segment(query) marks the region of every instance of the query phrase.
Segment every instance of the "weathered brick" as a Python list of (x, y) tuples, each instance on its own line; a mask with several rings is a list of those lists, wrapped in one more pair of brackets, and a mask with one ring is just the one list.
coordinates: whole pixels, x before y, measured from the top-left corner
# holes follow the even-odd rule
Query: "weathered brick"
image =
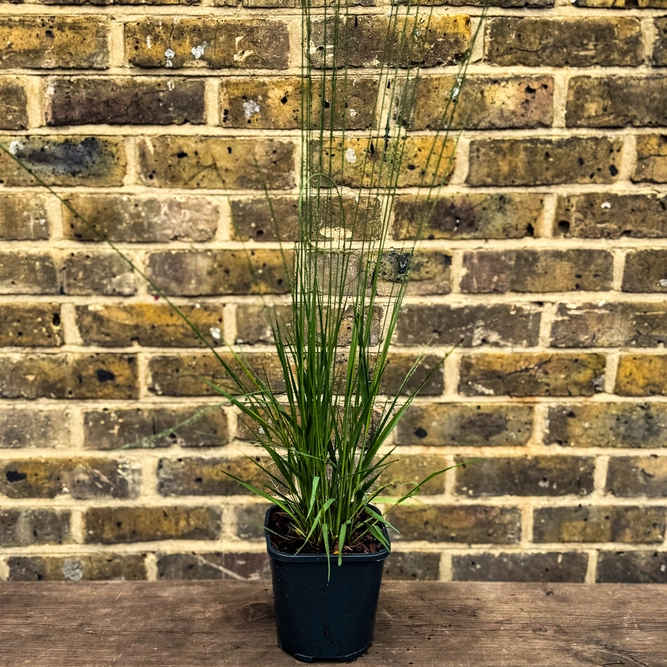
[(91, 354), (70, 354), (30, 355), (7, 355), (0, 357), (0, 397), (34, 399), (38, 398), (81, 399), (132, 399), (138, 397), (136, 358), (131, 355)]
[[(420, 396), (434, 396), (442, 394), (444, 390), (444, 376), (443, 357), (435, 354), (429, 354), (423, 358), (412, 376), (400, 393), (406, 396), (416, 390), (422, 383), (426, 382), (420, 392)], [(413, 367), (418, 358), (417, 354), (393, 354), (388, 357), (387, 365), (380, 386), (380, 393), (392, 395), (398, 393), (401, 386), (407, 375)]]
[(667, 395), (667, 356), (661, 355), (641, 355), (621, 355), (617, 373), (615, 392), (620, 395), (630, 396)]
[[(220, 93), (221, 123), (222, 127), (269, 129), (300, 129), (302, 124), (302, 96), (306, 92), (299, 77), (279, 78), (229, 78), (222, 79)], [(335, 97), (331, 93), (331, 82), (326, 84), (329, 90), (324, 96), (324, 110), (322, 106), (322, 94), (321, 83), (315, 78), (312, 87), (312, 97), (309, 101), (309, 126), (315, 129), (320, 127), (353, 130), (368, 129), (373, 125), (378, 84), (377, 80), (370, 78), (355, 78), (337, 80)]]
[(21, 547), (36, 544), (60, 544), (72, 542), (70, 532), (70, 512), (47, 509), (0, 509), (0, 547)]
[(113, 186), (122, 185), (126, 164), (126, 158), (122, 138), (109, 137), (73, 136), (68, 135), (56, 136), (31, 135), (19, 138), (2, 136), (0, 142), (8, 148), (16, 160), (5, 153), (0, 153), (0, 183), (9, 186), (37, 185), (32, 175), (16, 162), (17, 160), (49, 185), (66, 186)]
[(44, 240), (49, 238), (49, 217), (45, 205), (46, 197), (33, 193), (27, 195), (0, 195), (0, 240)]
[(395, 433), (395, 442), (399, 445), (448, 446), (492, 446), (525, 445), (531, 437), (533, 422), (533, 407), (525, 405), (499, 405), (489, 404), (475, 405), (438, 403), (426, 405), (413, 404), (399, 423)]
[(67, 459), (24, 459), (5, 462), (0, 465), (0, 492), (10, 498), (54, 498), (65, 493), (76, 499), (107, 498), (134, 498), (138, 497), (141, 472), (137, 465), (126, 461), (117, 461), (108, 459), (69, 458)]
[(212, 447), (225, 445), (229, 439), (226, 413), (217, 404), (192, 407), (155, 407), (93, 410), (84, 412), (84, 448), (106, 450), (111, 449), (144, 447), (148, 448), (167, 447), (173, 445), (184, 447)]
[(617, 497), (667, 497), (667, 458), (659, 457), (654, 455), (639, 457), (610, 457), (606, 485), (606, 491)]
[[(658, 66), (667, 66), (667, 17), (661, 17), (655, 19), (654, 23), (656, 32), (656, 39), (654, 43), (653, 56), (653, 63)], [(654, 0), (657, 2), (661, 2), (664, 0)]]
[(0, 129), (9, 130), (22, 130), (26, 129), (28, 124), (27, 107), (27, 97), (25, 89), (20, 79), (16, 77), (2, 76), (0, 79)]
[(106, 69), (109, 65), (109, 18), (86, 16), (77, 17), (53, 16), (32, 16), (19, 17), (1, 17), (0, 25), (0, 68), (24, 68), (47, 69), (63, 68), (74, 69)]
[(112, 580), (146, 580), (146, 571), (143, 555), (97, 554), (71, 556), (24, 556), (8, 557), (7, 562), (9, 569), (8, 581), (69, 581)]
[(439, 577), (440, 561), (440, 554), (429, 552), (397, 552), (392, 550), (391, 557), (385, 561), (383, 577), (387, 580), (428, 580), (437, 581)]
[(665, 8), (665, 0), (575, 0), (575, 5), (579, 7), (625, 9), (630, 9), (634, 10), (638, 8), (642, 9), (647, 8)]
[(487, 58), (491, 64), (504, 66), (521, 65), (535, 67), (549, 66), (553, 67), (630, 66), (640, 65), (643, 61), (641, 24), (638, 18), (607, 18), (589, 17), (583, 18), (494, 17), (487, 21)]
[(18, 250), (0, 252), (0, 294), (59, 294), (58, 274), (53, 257), (50, 253), (42, 252), (22, 252)]
[(239, 304), (236, 308), (236, 330), (237, 336), (235, 342), (239, 344), (270, 344), (274, 342), (272, 325), (279, 323), (285, 324), (291, 320), (292, 309), (290, 305), (266, 305), (260, 306)]
[[(415, 2), (410, 2), (410, 6), (419, 5), (428, 7), (433, 6), (453, 6), (457, 7), (484, 6), (510, 8), (543, 8), (553, 6), (555, 0), (424, 0), (424, 2), (417, 1)], [(401, 4), (407, 4), (406, 0), (401, 0)]]
[(632, 177), (633, 181), (638, 182), (667, 183), (667, 135), (663, 134), (642, 134), (637, 137), (636, 141), (637, 159), (634, 173)]
[(557, 347), (651, 347), (667, 344), (667, 307), (658, 303), (612, 303), (602, 302), (598, 304), (581, 304), (577, 305), (559, 304), (551, 331), (551, 345)]
[[(451, 65), (461, 61), (470, 43), (470, 18), (466, 15), (440, 15), (423, 13), (419, 16), (407, 18), (376, 15), (356, 15), (337, 19), (333, 17), (312, 20), (311, 45), (309, 54), (312, 66), (320, 68), (325, 65), (325, 57), (327, 66), (365, 67), (383, 65), (406, 67), (413, 65), (432, 67), (439, 65)], [(332, 49), (334, 33), (336, 37), (336, 48)]]
[(291, 263), (291, 252), (285, 249), (284, 254), (279, 250), (254, 250), (240, 249), (236, 250), (191, 251), (177, 251), (154, 253), (149, 256), (147, 274), (156, 285), (167, 294), (189, 296), (243, 294), (283, 294), (289, 292), (289, 277), (285, 269), (285, 262)]
[(598, 559), (597, 576), (595, 580), (599, 583), (667, 583), (667, 553), (654, 551), (628, 551), (626, 552), (600, 552)]
[(456, 345), (466, 347), (472, 347), (481, 345), (504, 346), (534, 346), (538, 342), (540, 314), (535, 308), (501, 304), (452, 306), (443, 304), (431, 305), (415, 305), (410, 304), (402, 306), (396, 329), (395, 342), (400, 345)]
[(158, 5), (199, 5), (201, 0), (40, 0), (40, 2), (46, 5), (90, 5), (97, 6), (120, 5), (147, 5), (151, 6)]
[(271, 580), (270, 560), (265, 552), (259, 553), (218, 553), (158, 554), (158, 579), (163, 580), (232, 579)]
[(100, 543), (105, 544), (143, 542), (170, 539), (216, 540), (220, 534), (222, 509), (214, 507), (190, 507), (171, 506), (167, 507), (99, 507), (89, 508), (84, 515), (86, 543)]
[[(412, 487), (421, 482), (434, 472), (445, 469), (451, 465), (446, 456), (440, 455), (415, 454), (406, 456), (392, 457), (393, 462), (382, 474), (378, 481), (379, 485), (388, 485), (381, 495), (396, 496), (402, 496), (409, 491)], [(419, 494), (428, 495), (435, 495), (444, 493), (445, 478), (443, 474), (431, 480), (422, 486)]]
[(613, 274), (613, 255), (605, 250), (584, 249), (546, 250), (521, 249), (519, 250), (485, 251), (465, 252), (463, 259), (464, 274), (461, 283), (461, 290), (465, 292), (478, 293), (532, 292), (560, 292), (580, 290), (595, 291), (611, 289)]
[[(123, 347), (131, 345), (134, 340), (143, 346), (156, 347), (200, 347), (205, 345), (169, 304), (149, 303), (147, 304), (109, 305), (96, 304), (76, 307), (76, 323), (84, 344), (88, 345), (113, 346)], [(222, 344), (223, 318), (223, 306), (205, 304), (179, 307), (181, 311), (202, 334), (210, 344), (218, 346)]]
[(545, 444), (556, 444), (566, 446), (624, 448), (640, 448), (667, 447), (667, 405), (660, 403), (611, 403), (605, 402), (554, 406), (549, 408), (547, 426), (544, 439)]
[(62, 293), (70, 295), (83, 295), (100, 294), (114, 296), (130, 296), (136, 293), (136, 280), (132, 268), (122, 256), (112, 252), (71, 252), (65, 259), (62, 271)]
[(667, 84), (663, 77), (654, 76), (646, 77), (628, 76), (596, 77), (582, 76), (571, 78), (568, 88), (566, 122), (566, 127), (648, 127), (665, 126), (667, 122), (667, 109), (663, 103), (667, 92)]
[[(294, 197), (271, 197), (270, 203), (265, 196), (230, 200), (234, 240), (275, 241), (289, 242), (297, 240), (301, 234), (298, 215), (299, 199)], [(342, 208), (336, 194), (330, 198), (323, 194), (320, 198), (311, 202), (311, 217), (319, 220), (320, 235), (323, 239), (336, 238), (342, 226), (349, 233), (352, 240), (365, 240), (377, 237), (381, 230), (382, 219), (381, 200), (375, 196), (361, 196), (358, 203), (354, 197), (342, 195)]]
[[(423, 77), (418, 80), (415, 91), (408, 89), (405, 98), (407, 121), (411, 130), (434, 130), (451, 128), (482, 129), (500, 129), (550, 127), (553, 121), (553, 79), (549, 77), (512, 77), (504, 76), (494, 77), (469, 75), (461, 87), (454, 75), (434, 77)], [(447, 102), (459, 99), (455, 109)]]
[(0, 409), (0, 448), (24, 448), (28, 447), (51, 448), (69, 446), (70, 432), (70, 412), (61, 409), (53, 410), (22, 408)]
[(236, 536), (242, 540), (259, 540), (263, 541), (265, 537), (264, 525), (265, 515), (270, 505), (263, 503), (261, 504), (242, 505), (236, 507)]
[[(326, 137), (323, 143), (312, 142), (312, 169), (328, 174), (338, 186), (373, 188), (380, 187), (410, 187), (443, 185), (448, 182), (454, 168), (455, 140), (444, 136), (409, 136), (399, 143), (395, 140), (381, 141), (360, 137), (348, 136), (344, 139)], [(328, 187), (328, 181), (321, 184)]]
[(589, 555), (582, 553), (550, 553), (523, 553), (477, 554), (466, 556), (453, 555), (452, 570), (453, 581), (541, 582), (558, 583), (563, 582), (584, 583)]
[(588, 238), (618, 239), (623, 237), (640, 238), (660, 238), (667, 237), (667, 196), (656, 194), (634, 194), (587, 193), (559, 197), (554, 228), (554, 234), (558, 236)]
[[(396, 294), (397, 284), (408, 281), (407, 294), (420, 296), (446, 294), (451, 291), (451, 274), (450, 270), (452, 259), (450, 254), (436, 250), (421, 249), (413, 253), (411, 249), (407, 251), (392, 249), (384, 253), (380, 266), (380, 274), (378, 284), (378, 294), (387, 296)], [(363, 275), (363, 268), (359, 267), (360, 275)], [(372, 255), (370, 261), (376, 261)]]
[[(456, 469), (456, 490), (459, 494), (471, 496), (495, 496), (502, 495), (535, 496), (586, 495), (593, 491), (594, 458), (588, 457), (547, 456), (536, 456), (532, 457), (513, 457), (491, 458), (473, 462)], [(468, 459), (459, 456), (456, 462), (463, 463)]]
[(62, 335), (60, 315), (60, 305), (54, 304), (38, 303), (40, 304), (0, 304), (0, 346), (62, 346)]
[[(157, 356), (150, 359), (149, 368), (151, 379), (150, 390), (157, 395), (186, 396), (215, 396), (219, 395), (207, 382), (233, 393), (243, 393), (211, 352), (176, 356)], [(277, 355), (256, 353), (251, 355), (246, 355), (246, 362), (275, 392), (280, 393), (285, 390), (282, 372)], [(221, 356), (240, 378), (243, 369), (230, 353), (221, 353)], [(251, 387), (249, 383), (245, 390), (250, 391)]]
[(283, 189), (293, 187), (295, 183), (294, 172), (294, 146), (291, 142), (268, 139), (244, 139), (216, 137), (173, 136), (169, 135), (140, 139), (139, 146), (140, 178), (144, 184), (156, 187), (202, 188), (221, 189)]
[(543, 543), (568, 542), (600, 542), (649, 543), (662, 542), (665, 531), (665, 509), (653, 507), (603, 506), (592, 507), (573, 506), (573, 507), (539, 508), (534, 511), (534, 541)]
[(667, 292), (667, 250), (660, 249), (631, 251), (627, 253), (623, 278), (622, 290), (626, 292)]
[[(100, 241), (99, 237), (81, 219), (85, 220), (100, 234), (108, 240), (139, 243), (146, 242), (190, 241), (199, 242), (212, 240), (216, 232), (220, 213), (219, 205), (216, 201), (202, 197), (172, 196), (159, 198), (139, 195), (98, 194), (92, 195), (83, 194), (67, 196), (71, 209), (62, 205), (64, 234), (68, 238), (80, 241)], [(78, 213), (81, 218), (73, 213), (72, 209)]]
[[(190, 457), (175, 459), (159, 459), (157, 475), (158, 480), (157, 491), (164, 496), (225, 496), (251, 493), (247, 489), (226, 474), (228, 473), (260, 488), (266, 489), (268, 480), (260, 468), (247, 458), (231, 459)], [(267, 465), (266, 459), (262, 464)]]
[(513, 193), (496, 194), (466, 194), (421, 200), (412, 196), (397, 196), (394, 205), (394, 215), (393, 232), (395, 238), (401, 240), (420, 238), (431, 240), (436, 239), (513, 239), (533, 236), (543, 208), (544, 200), (540, 195)]
[(162, 125), (201, 124), (205, 122), (204, 79), (175, 77), (163, 78), (151, 77), (74, 77), (62, 78), (49, 79), (46, 89), (46, 124), (52, 126), (92, 124), (139, 124)]
[(125, 50), (130, 64), (142, 68), (175, 68), (189, 67), (218, 69), (223, 68), (246, 69), (266, 68), (271, 69), (284, 69), (288, 67), (289, 57), (289, 40), (287, 24), (281, 20), (211, 18), (207, 17), (187, 18), (150, 17), (125, 24)]
[(414, 540), (424, 540), (434, 542), (448, 542), (494, 544), (510, 544), (518, 542), (521, 532), (521, 515), (519, 509), (511, 507), (495, 507), (480, 505), (450, 506), (432, 505), (410, 506), (403, 505), (393, 509), (388, 518), (401, 534), (397, 539)]
[(577, 137), (562, 138), (473, 140), (470, 146), (470, 168), (467, 181), (472, 186), (543, 185), (570, 183), (612, 183), (618, 179), (621, 155), (622, 140), (602, 137)]
[(555, 396), (590, 396), (603, 390), (605, 366), (605, 356), (597, 354), (516, 353), (518, 354), (488, 354), (466, 355), (462, 358), (461, 369), (460, 392), (465, 395)]

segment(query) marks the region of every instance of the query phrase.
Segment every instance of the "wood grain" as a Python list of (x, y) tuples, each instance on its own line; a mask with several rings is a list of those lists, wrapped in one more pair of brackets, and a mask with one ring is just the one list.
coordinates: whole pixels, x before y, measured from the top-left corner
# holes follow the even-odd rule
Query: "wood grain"
[[(572, 667), (576, 666), (667, 667), (667, 588), (659, 585), (615, 585), (389, 582), (383, 586), (373, 648), (358, 662), (365, 667), (407, 666), (490, 667)], [(0, 583), (0, 666), (5, 667), (211, 667), (227, 666), (278, 667), (300, 664), (276, 647), (271, 588), (262, 582), (181, 581), (177, 582)]]

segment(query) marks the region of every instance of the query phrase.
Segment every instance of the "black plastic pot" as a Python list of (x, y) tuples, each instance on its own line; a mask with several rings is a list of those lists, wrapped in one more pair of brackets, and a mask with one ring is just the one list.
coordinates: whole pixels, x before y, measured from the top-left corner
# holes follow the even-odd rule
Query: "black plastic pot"
[[(362, 655), (371, 647), (384, 562), (389, 553), (386, 549), (374, 554), (348, 554), (343, 557), (342, 565), (338, 567), (338, 556), (330, 556), (330, 577), (328, 577), (327, 556), (322, 554), (304, 554), (292, 555), (278, 551), (272, 546), (269, 532), (265, 531), (272, 572), (278, 643), (281, 648), (299, 660), (307, 662), (326, 659), (343, 662), (352, 660)], [(266, 512), (265, 527), (269, 524), (270, 515), (277, 507), (273, 506)]]

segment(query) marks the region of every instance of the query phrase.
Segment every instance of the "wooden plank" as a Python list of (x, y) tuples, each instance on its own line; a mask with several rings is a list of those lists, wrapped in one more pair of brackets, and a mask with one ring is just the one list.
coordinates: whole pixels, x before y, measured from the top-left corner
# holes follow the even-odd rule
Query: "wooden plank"
[[(624, 667), (667, 667), (667, 588), (659, 585), (615, 585), (389, 582), (383, 586), (373, 648), (359, 662), (366, 667), (407, 666), (492, 667), (578, 667), (590, 665)], [(300, 664), (276, 647), (271, 591), (265, 582), (185, 581), (180, 582), (0, 583), (0, 666), (5, 667), (158, 667), (281, 666)]]

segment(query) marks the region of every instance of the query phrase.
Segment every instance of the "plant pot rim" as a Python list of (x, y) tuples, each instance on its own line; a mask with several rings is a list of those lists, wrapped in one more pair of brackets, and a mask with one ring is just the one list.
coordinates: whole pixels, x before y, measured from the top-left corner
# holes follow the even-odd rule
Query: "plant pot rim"
[[(271, 557), (277, 560), (285, 562), (308, 563), (326, 563), (328, 559), (332, 564), (338, 564), (338, 555), (332, 555), (309, 553), (289, 554), (278, 550), (271, 544), (270, 533), (266, 529), (268, 525), (271, 513), (275, 510), (280, 508), (276, 505), (272, 505), (267, 509), (264, 522), (266, 543), (268, 552)], [(342, 558), (343, 563), (350, 562), (376, 562), (385, 560), (389, 556), (390, 551), (383, 547), (381, 551), (374, 553), (358, 553), (344, 554)], [(389, 539), (387, 534), (386, 527), (382, 526), (381, 528), (385, 536)], [(378, 511), (374, 505), (368, 505), (373, 509)]]

